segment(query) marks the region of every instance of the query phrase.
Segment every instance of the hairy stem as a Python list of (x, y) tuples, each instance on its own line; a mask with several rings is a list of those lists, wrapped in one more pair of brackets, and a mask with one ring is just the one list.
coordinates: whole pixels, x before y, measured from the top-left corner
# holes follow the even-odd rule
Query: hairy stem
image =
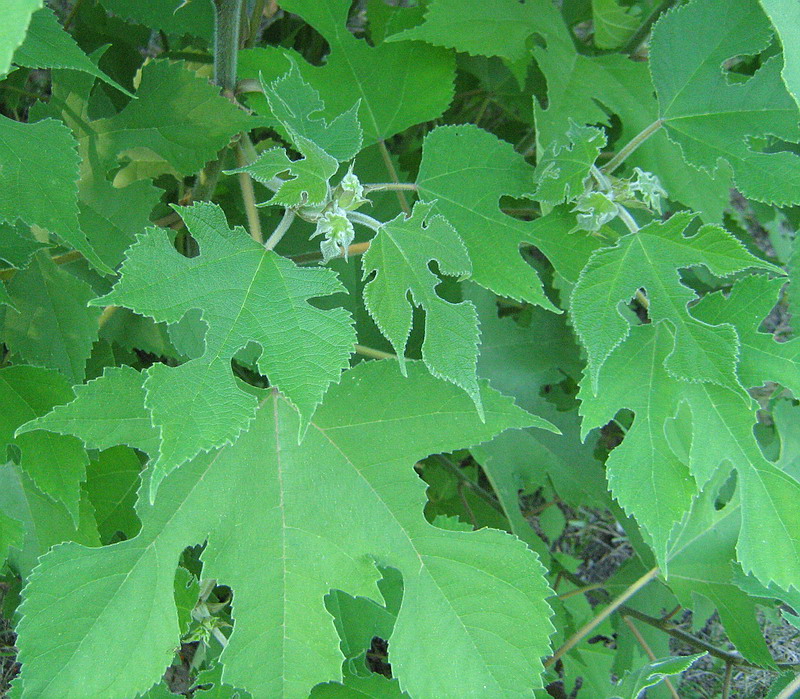
[[(322, 259), (322, 253), (318, 251), (310, 252), (288, 257), (297, 264), (305, 264), (318, 261)], [(370, 248), (370, 241), (350, 245), (347, 250), (347, 256), (348, 258), (365, 253)]]
[(734, 665), (730, 663), (726, 663), (725, 674), (723, 682), (722, 691), (722, 699), (729, 699), (730, 695), (730, 691), (733, 674)]
[(282, 238), (289, 228), (295, 217), (295, 212), (291, 209), (284, 209), (284, 214), (280, 222), (264, 245), (267, 250), (272, 250)]
[[(379, 139), (378, 143), (379, 149), (390, 178), (394, 184), (399, 184), (399, 179), (390, 155), (384, 141)], [(397, 197), (402, 210), (407, 216), (410, 215), (411, 211), (410, 207), (403, 191), (397, 189)]]
[(379, 231), (383, 224), (379, 221), (365, 214), (357, 212), (347, 212), (347, 218), (354, 223), (357, 223), (372, 229), (377, 232)]
[(662, 127), (664, 123), (663, 119), (658, 119), (646, 127), (618, 152), (601, 170), (606, 174), (611, 174), (640, 146)]
[(395, 190), (395, 191), (404, 190), (416, 191), (418, 188), (416, 184), (412, 183), (398, 183), (393, 182), (389, 183), (383, 183), (367, 184), (363, 185), (364, 192)]
[(213, 0), (215, 13), (214, 36), (214, 82), (225, 92), (232, 96), (236, 85), (237, 59), (238, 54), (241, 11), (242, 0)]
[(657, 576), (660, 572), (658, 567), (654, 567), (632, 584), (596, 616), (579, 629), (549, 658), (543, 662), (545, 668), (552, 665), (590, 633), (629, 599)]

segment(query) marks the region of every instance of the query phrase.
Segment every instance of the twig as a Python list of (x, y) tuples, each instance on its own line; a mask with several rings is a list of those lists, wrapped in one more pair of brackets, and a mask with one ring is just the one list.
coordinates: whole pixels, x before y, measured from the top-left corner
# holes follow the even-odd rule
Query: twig
[(295, 217), (295, 212), (291, 209), (288, 208), (284, 210), (284, 214), (281, 220), (265, 244), (265, 248), (268, 250), (272, 250), (282, 238), (289, 228)]
[(664, 122), (661, 118), (646, 127), (638, 134), (631, 139), (602, 169), (603, 173), (608, 174), (612, 173), (643, 143), (663, 126)]
[[(627, 615), (623, 614), (622, 617), (623, 622), (626, 624), (650, 660), (652, 662), (656, 661), (656, 657), (649, 645), (638, 629)], [(664, 680), (666, 686), (674, 699), (680, 699), (669, 677), (665, 677)]]
[[(379, 149), (390, 178), (394, 183), (399, 184), (399, 178), (385, 143), (382, 139), (378, 141)], [(403, 191), (397, 189), (397, 195), (399, 203), (403, 211), (406, 215), (410, 215), (411, 212), (410, 207)]]
[(544, 661), (544, 668), (552, 665), (625, 603), (631, 597), (644, 587), (659, 574), (659, 567), (654, 567), (632, 584), (597, 615), (574, 633), (551, 657)]
[[(712, 645), (701, 639), (680, 629), (672, 622), (650, 616), (630, 607), (625, 606), (620, 609), (620, 612), (661, 630), (673, 637), (688, 644), (697, 649), (706, 651), (711, 655), (735, 666), (763, 669), (758, 665), (747, 660), (737, 653), (729, 652)], [(800, 669), (800, 663), (775, 663), (776, 667), (782, 670), (795, 670)]]

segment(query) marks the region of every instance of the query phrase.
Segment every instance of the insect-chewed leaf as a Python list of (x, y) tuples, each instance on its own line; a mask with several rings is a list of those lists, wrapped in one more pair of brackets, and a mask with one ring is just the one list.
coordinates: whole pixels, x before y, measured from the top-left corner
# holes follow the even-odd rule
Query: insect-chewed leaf
[[(452, 382), (465, 390), (481, 409), (476, 372), (479, 333), (477, 313), (472, 302), (450, 303), (437, 295), (435, 289), (440, 281), (429, 268), (430, 262), (436, 260), (442, 273), (450, 275), (465, 275), (471, 271), (471, 264), (464, 244), (450, 224), (441, 215), (431, 215), (432, 203), (417, 203), (408, 219), (402, 214), (382, 226), (363, 258), (364, 279), (376, 273), (364, 288), (364, 300), (368, 311), (394, 348), (403, 367), (403, 357), (412, 322), (412, 303), (424, 307), (426, 314), (426, 328), (422, 351), (423, 360), (434, 375)], [(412, 301), (407, 300), (410, 292)]]
[[(203, 574), (233, 588), (235, 626), (224, 653), (222, 681), (261, 697), (306, 697), (315, 684), (342, 679), (339, 639), (323, 598), (333, 589), (380, 600), (377, 566), (396, 568), (403, 576), (403, 599), (391, 639), (393, 673), (410, 696), (423, 699), (480, 694), (493, 697), (522, 696), (537, 685), (551, 630), (547, 587), (538, 558), (523, 543), (497, 530), (449, 531), (431, 526), (423, 515), (425, 487), (412, 468), (419, 458), (487, 439), (508, 428), (529, 426), (537, 420), (488, 387), (480, 388), (486, 419), (481, 423), (469, 398), (458, 388), (433, 377), (418, 363), (409, 363), (407, 377), (402, 377), (393, 361), (363, 363), (345, 374), (342, 383), (329, 391), (301, 445), (297, 443), (298, 415), (276, 391), (264, 392), (254, 423), (233, 445), (200, 456), (165, 478), (154, 506), (141, 496), (138, 507), (142, 530), (134, 539), (95, 550), (70, 543), (57, 547), (44, 557), (26, 587), (19, 626), (22, 699), (48, 694), (70, 699), (137, 695), (160, 678), (179, 637), (173, 588), (176, 564), (184, 547), (207, 540)], [(54, 635), (52, 627), (67, 615), (73, 622)], [(132, 634), (142, 642), (130, 645)]]
[(121, 278), (109, 294), (92, 302), (97, 305), (121, 305), (162, 322), (177, 323), (189, 310), (198, 309), (208, 327), (203, 355), (173, 369), (159, 363), (150, 368), (145, 385), (148, 407), (161, 437), (161, 446), (154, 465), (151, 496), (166, 473), (201, 452), (232, 441), (252, 419), (257, 404), (254, 397), (238, 388), (230, 367), (231, 358), (252, 340), (262, 346), (258, 366), (300, 411), (302, 425), (306, 425), (330, 383), (337, 381), (356, 341), (351, 317), (344, 309), (320, 310), (309, 304), (309, 299), (344, 291), (335, 274), (327, 269), (300, 268), (252, 240), (241, 227), (230, 229), (220, 208), (212, 204), (202, 203), (178, 210), (201, 248), (199, 257), (187, 258), (177, 253), (165, 231), (153, 228), (131, 247), (121, 270)]
[(759, 54), (771, 42), (773, 30), (757, 0), (695, 0), (666, 12), (653, 29), (649, 62), (660, 106), (660, 114), (671, 139), (679, 144), (687, 163), (713, 173), (722, 163), (730, 167), (736, 184), (745, 195), (759, 200), (784, 205), (800, 202), (800, 158), (789, 152), (767, 152), (758, 150), (753, 141), (763, 137), (773, 137), (792, 142), (800, 141), (800, 117), (797, 104), (787, 91), (781, 79), (781, 60), (777, 57), (766, 60), (753, 76), (743, 81), (730, 81), (723, 70), (724, 61), (737, 56)]
[(589, 375), (595, 386), (599, 370), (613, 349), (627, 336), (630, 326), (618, 310), (620, 303), (629, 301), (640, 288), (645, 288), (649, 300), (648, 315), (655, 323), (666, 318), (676, 329), (674, 350), (666, 357), (666, 368), (679, 377), (692, 381), (708, 381), (736, 388), (739, 384), (735, 372), (738, 343), (736, 331), (730, 324), (710, 325), (691, 316), (686, 305), (696, 297), (694, 292), (680, 282), (679, 268), (704, 265), (719, 276), (726, 276), (748, 268), (758, 268), (770, 271), (781, 270), (751, 255), (740, 242), (719, 226), (703, 225), (696, 234), (685, 238), (684, 232), (694, 215), (683, 211), (664, 222), (652, 222), (636, 233), (622, 237), (615, 246), (596, 251), (574, 288), (571, 307), (577, 332), (587, 350)]

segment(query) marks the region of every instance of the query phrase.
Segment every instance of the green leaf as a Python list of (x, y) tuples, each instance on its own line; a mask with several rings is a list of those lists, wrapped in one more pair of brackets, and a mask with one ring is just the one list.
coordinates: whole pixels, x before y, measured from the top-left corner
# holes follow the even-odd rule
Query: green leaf
[(116, 159), (127, 152), (147, 149), (157, 154), (182, 175), (195, 173), (216, 156), (217, 152), (229, 143), (232, 136), (253, 126), (253, 119), (221, 95), (209, 81), (184, 68), (182, 64), (165, 61), (153, 61), (142, 67), (140, 84), (135, 100), (131, 100), (120, 112), (111, 117), (94, 121), (89, 124), (90, 129), (80, 139), (82, 148), (98, 157), (101, 165), (109, 169), (116, 164)]
[(359, 101), (355, 101), (351, 108), (327, 122), (324, 117), (325, 105), (321, 99), (317, 90), (304, 80), (295, 61), (290, 58), (291, 68), (287, 73), (268, 84), (262, 78), (260, 82), (273, 115), (289, 133), (292, 140), (299, 139), (312, 142), (339, 162), (352, 160), (362, 147), (362, 130), (358, 119)]
[(65, 541), (77, 542), (87, 546), (96, 546), (100, 544), (92, 508), (85, 494), (81, 495), (77, 525), (64, 505), (55, 501), (41, 492), (21, 469), (9, 463), (0, 467), (0, 512), (23, 523), (25, 535), (21, 550), (13, 549), (9, 552), (9, 564), (25, 578), (38, 563), (40, 557), (53, 546)]
[(87, 304), (95, 295), (90, 286), (57, 266), (46, 251), (40, 251), (34, 257), (30, 267), (17, 272), (6, 287), (15, 307), (5, 313), (4, 338), (9, 347), (27, 363), (58, 370), (73, 383), (81, 383), (85, 374), (85, 366), (98, 332), (99, 309), (87, 308)]
[[(299, 136), (295, 136), (297, 146), (303, 158), (291, 161), (283, 148), (275, 148), (265, 151), (253, 163), (228, 172), (233, 173), (245, 172), (259, 182), (275, 186), (277, 180), (277, 191), (269, 200), (259, 205), (276, 205), (288, 208), (302, 205), (319, 206), (328, 200), (330, 192), (329, 181), (338, 169), (338, 162), (310, 140)], [(288, 179), (276, 179), (278, 175), (285, 172), (289, 175)]]
[[(102, 452), (90, 462), (87, 471), (86, 492), (94, 510), (99, 534), (104, 543), (109, 543), (118, 532), (122, 532), (126, 538), (132, 538), (139, 530), (139, 521), (134, 511), (137, 491), (140, 485), (139, 476), (142, 465), (137, 455), (129, 447), (115, 446)], [(139, 408), (143, 407), (140, 400)], [(113, 405), (107, 402), (106, 406)]]
[(18, 223), (16, 226), (5, 224), (0, 224), (0, 260), (17, 269), (22, 269), (28, 265), (33, 254), (46, 245), (34, 239), (28, 227)]
[(132, 96), (128, 91), (104, 73), (81, 49), (69, 33), (63, 30), (53, 10), (44, 6), (32, 15), (27, 34), (24, 41), (14, 54), (13, 61), (16, 65), (32, 68), (61, 68), (83, 71), (107, 83), (127, 95)]
[(617, 0), (592, 0), (592, 12), (594, 32), (594, 42), (597, 47), (603, 49), (614, 49), (623, 45), (633, 34), (642, 22), (642, 18), (631, 12), (631, 8), (627, 8), (620, 5)]
[(687, 163), (713, 175), (722, 164), (731, 167), (736, 185), (746, 197), (782, 205), (800, 202), (800, 159), (791, 152), (761, 152), (752, 143), (755, 138), (772, 137), (793, 142), (800, 140), (798, 106), (786, 90), (780, 76), (781, 61), (776, 57), (765, 61), (752, 77), (741, 83), (730, 83), (722, 67), (725, 61), (736, 56), (757, 54), (766, 48), (772, 38), (772, 27), (756, 0), (696, 0), (664, 14), (653, 29), (650, 54), (650, 66), (660, 106), (660, 115), (671, 139), (680, 146)]
[(3, 186), (0, 190), (0, 219), (13, 223), (18, 219), (31, 226), (38, 226), (57, 235), (69, 245), (79, 251), (102, 271), (111, 272), (97, 256), (80, 230), (78, 221), (77, 188), (80, 161), (73, 136), (65, 125), (51, 118), (31, 124), (18, 123), (0, 115), (0, 169), (3, 175)]
[(650, 537), (650, 542), (661, 565), (666, 559), (666, 549), (672, 529), (688, 509), (697, 490), (688, 466), (673, 451), (665, 431), (665, 424), (675, 416), (687, 385), (670, 377), (663, 365), (672, 349), (672, 336), (663, 323), (631, 327), (627, 339), (613, 352), (597, 374), (596, 394), (592, 395), (589, 381), (584, 380), (578, 397), (582, 401), (580, 412), (583, 418), (582, 437), (592, 428), (601, 427), (613, 419), (619, 410), (626, 408), (635, 411), (634, 422), (627, 432), (623, 443), (612, 451), (606, 463), (608, 482), (613, 495), (627, 513), (634, 516)]
[(401, 40), (421, 40), (437, 46), (442, 46), (475, 55), (498, 56), (512, 62), (521, 61), (529, 56), (528, 40), (538, 26), (538, 9), (535, 2), (522, 3), (516, 0), (433, 0), (428, 4), (423, 23), (387, 38), (389, 42)]
[(312, 692), (309, 699), (408, 699), (409, 695), (402, 691), (396, 679), (389, 679), (381, 675), (373, 674), (366, 677), (347, 677), (342, 684), (336, 683), (329, 683), (316, 686)]
[(421, 200), (436, 203), (433, 212), (441, 214), (452, 224), (467, 247), (473, 268), (472, 280), (500, 295), (529, 302), (551, 310), (558, 310), (545, 296), (541, 281), (532, 267), (523, 260), (518, 249), (524, 243), (536, 244), (549, 258), (557, 270), (570, 277), (582, 267), (583, 263), (575, 264), (575, 254), (588, 253), (599, 245), (583, 233), (569, 234), (575, 227), (574, 216), (560, 210), (532, 222), (513, 218), (500, 210), (499, 203), (502, 196), (529, 197), (533, 188), (533, 170), (509, 144), (474, 126), (468, 125), (439, 127), (428, 133), (423, 146), (423, 157), (417, 180)]
[(558, 204), (578, 197), (584, 190), (584, 183), (592, 166), (606, 142), (604, 133), (596, 128), (579, 125), (571, 121), (567, 133), (570, 145), (562, 145), (558, 142), (551, 143), (538, 161), (534, 175), (535, 192), (534, 196), (537, 200), (551, 204)]
[(0, 569), (2, 569), (7, 561), (10, 549), (12, 548), (22, 549), (24, 541), (24, 535), (25, 533), (23, 524), (18, 520), (8, 516), (0, 510)]
[(13, 55), (17, 48), (22, 44), (33, 13), (42, 6), (44, 0), (9, 0), (0, 6), (0, 27), (4, 27), (0, 35), (0, 76), (6, 75), (11, 65)]
[[(413, 125), (438, 118), (448, 107), (453, 95), (454, 59), (448, 51), (419, 42), (383, 43), (375, 47), (355, 38), (347, 28), (350, 0), (321, 0), (311, 3), (300, 0), (284, 0), (281, 6), (284, 11), (298, 14), (324, 37), (330, 46), (330, 52), (323, 66), (313, 66), (304, 62), (298, 67), (305, 80), (318, 91), (326, 108), (319, 115), (330, 121), (349, 111), (360, 99), (358, 114), (364, 132), (364, 146), (387, 139)], [(263, 60), (266, 74), (270, 73), (269, 65), (278, 59), (286, 66), (281, 73), (290, 68), (290, 60), (279, 52), (264, 50), (257, 52), (259, 65)]]
[[(720, 510), (715, 507), (716, 489), (708, 486), (694, 503), (690, 514), (678, 530), (669, 548), (669, 584), (681, 604), (688, 608), (696, 607), (700, 596), (708, 600), (718, 612), (726, 632), (739, 651), (752, 662), (765, 666), (772, 666), (772, 657), (761, 633), (757, 618), (756, 602), (741, 590), (737, 581), (735, 567), (735, 548), (741, 525), (741, 503), (737, 497)], [(694, 628), (700, 628), (705, 621), (705, 615), (698, 615), (694, 620)]]
[[(403, 602), (391, 640), (393, 671), (406, 691), (419, 699), (469, 695), (483, 687), (494, 696), (518, 696), (539, 685), (540, 657), (549, 652), (548, 592), (537, 557), (520, 542), (498, 531), (457, 532), (434, 528), (423, 519), (424, 487), (411, 466), (425, 456), (489, 438), (506, 428), (529, 426), (531, 417), (492, 390), (481, 389), (487, 422), (479, 421), (471, 401), (458, 388), (430, 376), (419, 364), (409, 364), (407, 378), (401, 377), (394, 362), (365, 362), (346, 374), (341, 384), (330, 390), (302, 444), (296, 442), (299, 421), (295, 410), (274, 391), (266, 392), (254, 424), (232, 446), (199, 457), (165, 479), (155, 506), (140, 498), (138, 509), (143, 528), (137, 538), (97, 550), (66, 543), (45, 556), (26, 587), (19, 632), (22, 697), (39, 696), (45, 691), (65, 697), (133, 696), (159, 679), (179, 637), (173, 588), (175, 566), (184, 547), (207, 539), (203, 575), (227, 583), (234, 591), (235, 626), (223, 656), (223, 681), (263, 697), (304, 696), (316, 683), (340, 679), (341, 656), (333, 621), (322, 601), (331, 588), (378, 599), (376, 563), (398, 569), (403, 577)], [(51, 630), (65, 615), (74, 621), (57, 636)], [(131, 633), (147, 642), (130, 645)], [(98, 667), (96, 660), (101, 651), (106, 662)]]
[(213, 23), (213, 9), (209, 3), (196, 0), (101, 0), (100, 4), (107, 10), (115, 15), (144, 25), (153, 29), (180, 34), (186, 33), (205, 38), (211, 38)]
[(790, 389), (795, 396), (800, 396), (800, 338), (785, 342), (779, 342), (769, 333), (759, 332), (760, 325), (773, 309), (785, 280), (781, 277), (772, 279), (760, 275), (745, 277), (737, 281), (731, 289), (727, 297), (720, 292), (707, 295), (691, 309), (692, 316), (711, 325), (727, 323), (736, 325), (740, 341), (738, 364), (738, 373), (743, 385), (747, 387), (758, 387), (769, 381), (774, 381)]
[(107, 450), (116, 445), (125, 445), (139, 450), (149, 455), (157, 455), (160, 441), (158, 430), (151, 424), (150, 415), (144, 407), (145, 393), (143, 386), (145, 377), (130, 366), (107, 367), (101, 377), (74, 388), (74, 399), (67, 403), (73, 396), (69, 394), (63, 404), (19, 428), (16, 433), (21, 435), (34, 430), (44, 430), (64, 435), (74, 435), (89, 449)]
[(645, 288), (649, 300), (648, 315), (652, 321), (669, 320), (676, 330), (675, 348), (666, 356), (666, 368), (678, 377), (693, 381), (707, 381), (734, 387), (739, 386), (734, 371), (738, 348), (738, 339), (734, 328), (727, 324), (712, 326), (691, 316), (686, 305), (695, 298), (694, 292), (681, 283), (678, 269), (704, 265), (720, 277), (752, 267), (778, 271), (775, 267), (751, 255), (739, 241), (718, 226), (704, 225), (691, 237), (685, 237), (684, 232), (694, 215), (683, 211), (664, 222), (653, 221), (637, 233), (622, 237), (615, 246), (596, 251), (573, 290), (571, 306), (576, 330), (588, 352), (588, 372), (595, 388), (600, 369), (612, 351), (628, 334), (631, 325), (619, 311), (620, 304), (629, 301), (640, 288)]
[(642, 691), (658, 684), (665, 678), (681, 674), (687, 670), (696, 661), (706, 655), (705, 652), (693, 655), (661, 658), (653, 661), (633, 671), (627, 671), (609, 699), (638, 699)]
[[(536, 7), (540, 22), (537, 32), (545, 38), (546, 47), (535, 46), (533, 52), (537, 63), (547, 80), (547, 95), (546, 108), (535, 99), (534, 106), (537, 142), (542, 149), (555, 142), (564, 143), (565, 125), (571, 119), (580, 124), (611, 126), (610, 114), (616, 114), (621, 122), (622, 131), (615, 146), (620, 148), (658, 119), (658, 105), (653, 95), (653, 87), (646, 63), (631, 61), (628, 57), (614, 54), (591, 57), (577, 52), (572, 32), (567, 28), (557, 7), (546, 0), (539, 0)], [(631, 154), (625, 163), (656, 173), (671, 197), (702, 213), (706, 222), (721, 221), (724, 205), (728, 198), (729, 181), (719, 172), (716, 177), (686, 166), (679, 147), (668, 139), (664, 132), (656, 132)]]
[(56, 435), (38, 430), (29, 434), (15, 437), (15, 431), (21, 425), (48, 412), (55, 405), (69, 400), (71, 392), (69, 383), (57, 372), (26, 366), (13, 366), (0, 369), (0, 402), (4, 406), (0, 420), (0, 445), (5, 456), (5, 444), (12, 443), (20, 450), (20, 465), (44, 494), (65, 506), (76, 524), (79, 518), (80, 484), (85, 480), (86, 466), (89, 460), (79, 441), (73, 437)]
[(482, 412), (476, 373), (479, 335), (477, 312), (470, 301), (454, 304), (443, 299), (435, 292), (440, 280), (428, 267), (435, 260), (443, 274), (455, 276), (470, 274), (471, 265), (467, 251), (458, 235), (444, 217), (430, 214), (434, 204), (417, 202), (409, 218), (402, 214), (382, 225), (362, 260), (364, 280), (372, 276), (364, 288), (364, 301), (369, 312), (382, 332), (391, 343), (405, 373), (404, 354), (412, 324), (412, 309), (415, 304), (425, 310), (425, 337), (422, 347), (422, 358), (433, 375), (451, 382), (465, 390)]
[(230, 229), (220, 208), (205, 202), (189, 207), (176, 207), (200, 248), (200, 256), (186, 259), (175, 250), (166, 231), (151, 228), (128, 252), (119, 280), (109, 294), (92, 302), (96, 305), (121, 305), (161, 322), (176, 323), (189, 311), (199, 308), (208, 327), (203, 354), (176, 368), (158, 364), (150, 368), (144, 385), (153, 423), (160, 430), (161, 448), (152, 468), (151, 498), (165, 475), (194, 455), (234, 440), (252, 419), (256, 405), (255, 398), (237, 387), (229, 364), (234, 354), (252, 340), (262, 346), (258, 366), (300, 411), (301, 423), (305, 427), (328, 387), (346, 366), (355, 341), (350, 314), (339, 307), (325, 312), (312, 306), (308, 300), (344, 291), (333, 271), (299, 267), (252, 240), (241, 227)]
[(761, 6), (770, 19), (782, 44), (784, 65), (782, 71), (782, 76), (788, 90), (798, 104), (800, 106), (800, 6), (790, 0), (760, 0)]

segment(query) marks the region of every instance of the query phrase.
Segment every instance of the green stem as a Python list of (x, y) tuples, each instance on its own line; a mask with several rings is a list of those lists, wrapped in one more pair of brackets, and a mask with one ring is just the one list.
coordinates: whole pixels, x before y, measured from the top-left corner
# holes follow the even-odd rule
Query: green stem
[(295, 217), (295, 212), (291, 209), (284, 209), (284, 214), (282, 219), (265, 244), (265, 248), (268, 250), (272, 250), (282, 238), (289, 228)]
[(365, 214), (357, 212), (348, 212), (347, 217), (350, 221), (366, 226), (377, 232), (380, 231), (383, 224), (379, 221)]
[(261, 22), (267, 2), (267, 0), (256, 0), (249, 22), (248, 35), (245, 43), (245, 47), (252, 47), (255, 43), (258, 36), (258, 32), (260, 28)]
[(373, 359), (397, 359), (396, 355), (386, 352), (362, 345), (356, 344), (355, 347), (355, 353)]
[(600, 613), (575, 632), (551, 657), (544, 661), (543, 665), (546, 669), (552, 665), (590, 633), (629, 599), (657, 576), (660, 572), (658, 567), (654, 567), (638, 579), (616, 598)]
[(663, 119), (658, 119), (646, 127), (618, 152), (601, 170), (606, 174), (611, 174), (641, 145), (651, 136), (659, 130), (664, 124)]
[[(256, 242), (263, 243), (263, 237), (258, 210), (256, 206), (254, 187), (253, 182), (249, 174), (245, 172), (238, 172), (238, 177), (244, 206), (248, 221), (248, 225), (251, 236)], [(240, 168), (247, 166), (248, 160), (243, 149), (240, 144), (236, 149), (237, 157), (237, 161)]]
[(412, 183), (396, 183), (392, 182), (390, 183), (384, 183), (364, 184), (363, 188), (365, 192), (380, 191), (394, 191), (405, 190), (416, 191), (418, 188), (416, 184)]
[[(379, 150), (390, 178), (394, 183), (399, 184), (399, 179), (395, 168), (385, 143), (382, 139), (378, 141)], [(410, 207), (403, 191), (397, 189), (397, 195), (399, 203), (404, 213), (408, 216), (411, 212)]]
[(224, 91), (233, 94), (236, 84), (237, 61), (239, 46), (239, 40), (241, 9), (242, 0), (213, 0), (215, 13), (214, 42), (214, 82)]
[(457, 479), (501, 514), (505, 515), (503, 508), (495, 496), (478, 484), (473, 482), (457, 465), (453, 463), (446, 457), (442, 455), (435, 455), (433, 458), (446, 470), (457, 478)]

